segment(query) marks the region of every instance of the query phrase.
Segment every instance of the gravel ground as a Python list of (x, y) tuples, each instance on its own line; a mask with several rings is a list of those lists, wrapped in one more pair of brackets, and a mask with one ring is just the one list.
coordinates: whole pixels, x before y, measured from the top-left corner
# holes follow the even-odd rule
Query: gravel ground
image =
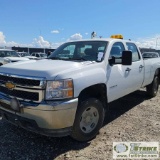
[(112, 160), (112, 143), (118, 141), (149, 141), (147, 142), (156, 141), (160, 141), (160, 105), (160, 90), (157, 97), (150, 99), (146, 95), (145, 91), (141, 90), (127, 96), (109, 104), (110, 108), (105, 120), (104, 125), (99, 134), (96, 138), (89, 142), (85, 143), (80, 143), (73, 140), (69, 137), (57, 138), (51, 138), (33, 133), (29, 132), (25, 130), (14, 126), (5, 121), (0, 117), (0, 160), (55, 160), (76, 160)]

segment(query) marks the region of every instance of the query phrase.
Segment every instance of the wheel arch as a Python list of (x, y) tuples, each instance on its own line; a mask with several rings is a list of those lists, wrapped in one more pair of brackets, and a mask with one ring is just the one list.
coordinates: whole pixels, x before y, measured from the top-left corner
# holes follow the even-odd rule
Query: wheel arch
[(106, 84), (102, 83), (100, 83), (98, 84), (92, 85), (86, 88), (81, 91), (78, 97), (79, 101), (79, 103), (85, 100), (86, 99), (91, 97), (99, 99), (103, 104), (104, 107), (106, 107), (108, 102), (107, 97), (107, 88)]
[[(160, 84), (160, 68), (157, 68), (155, 72), (155, 73), (154, 77), (156, 77), (157, 76)], [(153, 79), (154, 79), (155, 78), (153, 78)]]

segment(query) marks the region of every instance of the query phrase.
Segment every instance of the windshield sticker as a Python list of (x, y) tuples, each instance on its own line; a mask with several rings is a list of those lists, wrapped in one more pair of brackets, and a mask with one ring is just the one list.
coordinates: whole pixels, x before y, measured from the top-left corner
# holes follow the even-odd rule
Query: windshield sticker
[(101, 61), (103, 57), (104, 53), (103, 52), (99, 52), (98, 54), (97, 61)]

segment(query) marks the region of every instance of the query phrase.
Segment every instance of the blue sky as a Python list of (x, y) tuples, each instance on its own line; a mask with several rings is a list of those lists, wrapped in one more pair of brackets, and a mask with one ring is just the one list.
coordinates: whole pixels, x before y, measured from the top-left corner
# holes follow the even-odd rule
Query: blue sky
[(137, 43), (142, 46), (154, 48), (157, 41), (157, 47), (160, 47), (160, 0), (154, 0), (150, 1), (144, 0), (62, 0), (0, 0), (0, 46), (13, 46), (11, 45), (19, 46), (56, 47), (60, 44), (69, 40), (84, 39), (89, 38), (92, 31), (96, 31), (97, 35), (106, 38), (113, 34), (123, 34), (124, 39), (131, 39), (138, 42)]

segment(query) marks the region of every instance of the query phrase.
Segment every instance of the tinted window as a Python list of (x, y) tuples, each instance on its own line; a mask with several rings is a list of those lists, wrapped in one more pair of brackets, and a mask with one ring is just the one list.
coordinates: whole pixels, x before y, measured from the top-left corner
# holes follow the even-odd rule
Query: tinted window
[(128, 48), (128, 50), (132, 51), (132, 62), (139, 61), (140, 59), (139, 53), (137, 48), (135, 44), (133, 43), (126, 43), (126, 44)]

